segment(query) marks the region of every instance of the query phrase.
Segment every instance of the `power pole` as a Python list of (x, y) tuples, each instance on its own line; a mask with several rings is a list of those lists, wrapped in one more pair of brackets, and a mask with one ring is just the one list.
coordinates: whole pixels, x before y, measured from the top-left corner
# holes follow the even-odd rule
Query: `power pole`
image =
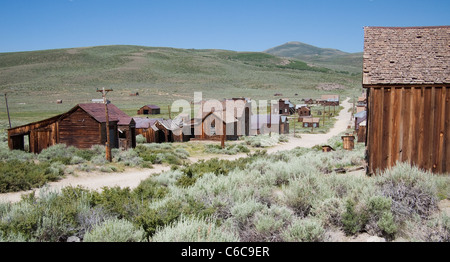
[(105, 89), (103, 86), (102, 90), (98, 90), (97, 88), (97, 92), (102, 92), (103, 102), (105, 106), (106, 124), (106, 134), (107, 138), (106, 145), (106, 160), (110, 162), (112, 162), (111, 148), (110, 143), (110, 139), (109, 120), (108, 109), (107, 105), (106, 94), (111, 91), (114, 91), (111, 89)]
[(11, 124), (9, 111), (7, 99), (7, 95), (8, 94), (4, 93), (6, 105), (8, 117), (9, 124), (9, 128), (11, 128)]

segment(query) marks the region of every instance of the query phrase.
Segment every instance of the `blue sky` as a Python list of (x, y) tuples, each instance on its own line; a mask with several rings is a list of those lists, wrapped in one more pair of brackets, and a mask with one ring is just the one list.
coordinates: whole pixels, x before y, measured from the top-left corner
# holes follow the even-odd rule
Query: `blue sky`
[(419, 26), (450, 25), (450, 0), (444, 0), (238, 0), (64, 0), (0, 0), (0, 52), (9, 52), (119, 44), (204, 49), (223, 49), (239, 51), (261, 51), (291, 41), (298, 41), (322, 47), (334, 48), (349, 52), (363, 52), (363, 26)]

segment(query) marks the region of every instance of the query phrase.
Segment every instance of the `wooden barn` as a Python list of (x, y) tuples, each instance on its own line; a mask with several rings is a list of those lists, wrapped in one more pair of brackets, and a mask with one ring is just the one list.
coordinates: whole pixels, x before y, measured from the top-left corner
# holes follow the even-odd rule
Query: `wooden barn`
[(155, 105), (144, 105), (144, 106), (140, 108), (137, 112), (138, 115), (155, 115), (160, 114), (160, 107)]
[(367, 148), (368, 174), (374, 174), (378, 170), (384, 170), (395, 165), (397, 161), (409, 163), (434, 173), (450, 173), (450, 26), (445, 26), (435, 27), (364, 27), (363, 85), (367, 93)]
[[(67, 112), (48, 119), (35, 122), (25, 125), (8, 129), (8, 145), (11, 150), (24, 150), (24, 139), (28, 139), (29, 143), (29, 151), (35, 153), (39, 153), (44, 149), (59, 143), (85, 149), (89, 148), (93, 145), (106, 143), (106, 123), (105, 106), (102, 104), (92, 103), (90, 104), (78, 104)], [(109, 118), (109, 127), (111, 146), (113, 148), (117, 148), (121, 145), (124, 147), (135, 147), (135, 125), (132, 119), (112, 104), (108, 104)]]

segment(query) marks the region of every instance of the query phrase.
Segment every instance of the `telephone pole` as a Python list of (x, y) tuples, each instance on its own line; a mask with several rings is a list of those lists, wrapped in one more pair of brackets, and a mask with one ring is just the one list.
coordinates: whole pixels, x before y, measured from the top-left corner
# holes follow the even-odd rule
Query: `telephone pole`
[(112, 162), (111, 148), (110, 143), (110, 139), (109, 120), (108, 109), (107, 105), (106, 94), (111, 91), (114, 91), (111, 89), (105, 89), (103, 86), (102, 90), (98, 90), (97, 88), (97, 92), (102, 92), (103, 102), (105, 106), (106, 124), (106, 134), (107, 138), (106, 145), (106, 160), (110, 162)]
[(9, 128), (11, 128), (11, 124), (9, 111), (7, 99), (7, 95), (8, 94), (4, 93), (5, 98), (6, 106), (8, 117), (9, 124)]

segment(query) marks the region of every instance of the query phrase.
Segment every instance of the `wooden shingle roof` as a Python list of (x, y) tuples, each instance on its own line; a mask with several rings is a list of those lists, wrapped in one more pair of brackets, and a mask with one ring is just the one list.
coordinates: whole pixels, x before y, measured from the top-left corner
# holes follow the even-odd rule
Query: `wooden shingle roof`
[(364, 32), (363, 85), (394, 84), (446, 84), (450, 83), (450, 26), (438, 26), (434, 27), (365, 27)]
[[(96, 103), (87, 103), (85, 104), (79, 104), (77, 105), (89, 114), (95, 119), (99, 122), (101, 123), (106, 121), (105, 107), (104, 104)], [(118, 125), (128, 125), (133, 121), (134, 124), (134, 120), (129, 116), (114, 105), (112, 104), (108, 104), (108, 111), (109, 121), (118, 121)]]

